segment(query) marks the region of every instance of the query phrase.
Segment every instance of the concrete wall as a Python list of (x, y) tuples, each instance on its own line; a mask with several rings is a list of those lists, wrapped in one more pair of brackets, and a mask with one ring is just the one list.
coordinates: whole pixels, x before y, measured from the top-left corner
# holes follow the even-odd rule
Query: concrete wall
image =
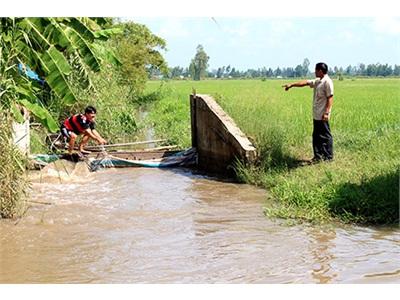
[(30, 154), (30, 131), (29, 112), (25, 109), (23, 109), (23, 112), (24, 122), (22, 123), (13, 122), (12, 126), (13, 128), (13, 140), (15, 145), (20, 149), (22, 153), (26, 154)]
[(205, 95), (190, 95), (191, 113), (192, 146), (197, 148), (198, 156), (198, 165), (199, 169), (220, 173), (233, 173), (232, 164), (238, 159), (246, 163), (254, 162), (256, 158), (256, 149), (235, 123), (232, 118), (228, 116), (212, 97)]

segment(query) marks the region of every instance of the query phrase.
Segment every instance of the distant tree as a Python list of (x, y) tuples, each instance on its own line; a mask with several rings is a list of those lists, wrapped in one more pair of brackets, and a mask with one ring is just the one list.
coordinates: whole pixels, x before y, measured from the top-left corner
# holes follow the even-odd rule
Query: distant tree
[(366, 75), (366, 68), (365, 64), (361, 63), (358, 65), (358, 70), (357, 74), (360, 75)]
[(393, 71), (392, 67), (387, 64), (383, 65), (380, 65), (380, 70), (379, 68), (381, 75), (382, 76), (391, 76), (393, 72)]
[(304, 76), (304, 77), (308, 75), (309, 71), (309, 68), (310, 62), (308, 58), (305, 58), (302, 65), (303, 72), (302, 76)]
[(261, 71), (259, 68), (258, 70), (254, 69), (248, 69), (245, 76), (249, 78), (256, 78), (261, 76)]
[(344, 71), (343, 67), (339, 67), (339, 73), (343, 74), (344, 72)]
[(274, 72), (274, 74), (277, 78), (277, 76), (282, 76), (282, 71), (278, 66), (277, 68)]
[(232, 67), (230, 74), (230, 76), (232, 76), (234, 78), (238, 78), (242, 76), (241, 72), (240, 71), (235, 69), (235, 67)]
[(186, 77), (190, 77), (190, 73), (191, 75), (189, 68), (187, 67), (188, 68), (184, 68), (182, 74), (182, 76)]
[(345, 74), (349, 76), (354, 75), (352, 73), (353, 69), (351, 65), (349, 65), (345, 70)]
[(235, 71), (236, 71), (234, 67), (232, 67), (231, 72), (230, 70), (229, 76), (235, 77)]
[(189, 75), (188, 77), (194, 78), (195, 76), (195, 65), (194, 60), (193, 58), (189, 66), (188, 71)]
[(393, 71), (393, 75), (396, 76), (400, 76), (400, 65), (395, 65)]
[(177, 66), (173, 68), (170, 68), (169, 71), (169, 77), (172, 78), (176, 78), (180, 76), (182, 76), (183, 72), (184, 71), (182, 67)]
[(333, 71), (332, 73), (331, 71), (331, 75), (335, 75), (339, 73), (339, 70), (337, 66), (334, 66)]
[[(226, 76), (229, 76), (233, 78), (238, 78), (242, 77), (247, 78), (261, 78), (259, 77), (268, 78), (281, 76), (284, 77), (302, 77), (309, 76), (310, 72), (308, 66), (310, 61), (306, 58), (300, 66), (300, 64), (295, 67), (286, 67), (282, 68), (278, 67), (274, 70), (271, 68), (263, 67), (255, 69), (248, 69), (245, 71), (240, 71), (230, 65), (226, 66), (223, 66), (206, 73), (210, 77), (222, 78)], [(361, 63), (357, 66), (348, 65), (346, 68), (335, 66), (329, 69), (329, 74), (343, 79), (345, 75), (350, 76), (355, 76), (359, 75), (364, 76), (400, 76), (400, 65), (391, 66), (387, 64), (381, 64), (379, 63), (366, 65)], [(193, 59), (190, 67), (186, 69), (194, 79), (195, 73), (195, 64)]]
[(189, 68), (194, 80), (199, 80), (203, 77), (205, 76), (208, 66), (209, 57), (206, 53), (202, 45), (198, 45), (196, 49), (196, 51), (197, 51), (195, 56), (192, 60)]
[(295, 70), (291, 67), (289, 67), (283, 70), (285, 71), (283, 73), (285, 77), (295, 77)]
[(267, 75), (267, 69), (264, 65), (264, 67), (262, 67), (261, 71), (261, 75), (260, 73), (261, 77), (266, 77)]
[(300, 77), (304, 75), (304, 70), (302, 65), (297, 65), (294, 72), (295, 76), (296, 77)]
[(229, 75), (231, 68), (231, 67), (232, 66), (228, 65), (225, 70), (226, 74)]
[(212, 71), (207, 71), (207, 77), (212, 78), (216, 78), (217, 70), (215, 69), (210, 70)]
[(372, 64), (368, 64), (366, 68), (365, 75), (370, 76), (376, 76), (377, 72), (377, 68), (376, 65)]
[(223, 73), (221, 66), (220, 69), (219, 67), (216, 73), (217, 78), (221, 78)]

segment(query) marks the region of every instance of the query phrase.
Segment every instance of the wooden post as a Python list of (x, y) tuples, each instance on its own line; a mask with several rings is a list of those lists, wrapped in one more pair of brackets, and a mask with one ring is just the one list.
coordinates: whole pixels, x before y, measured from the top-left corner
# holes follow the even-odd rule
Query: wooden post
[(22, 108), (21, 111), (23, 114), (24, 122), (22, 123), (18, 123), (14, 121), (12, 126), (13, 128), (13, 140), (15, 145), (19, 148), (21, 152), (27, 155), (29, 155), (30, 151), (30, 129), (29, 112), (24, 108)]

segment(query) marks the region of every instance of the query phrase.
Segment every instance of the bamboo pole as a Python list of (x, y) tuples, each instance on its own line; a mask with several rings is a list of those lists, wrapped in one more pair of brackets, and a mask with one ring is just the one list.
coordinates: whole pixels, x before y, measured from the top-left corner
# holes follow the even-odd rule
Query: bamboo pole
[(122, 146), (137, 145), (148, 144), (152, 143), (163, 142), (167, 140), (165, 139), (160, 139), (158, 140), (153, 140), (136, 142), (124, 143), (115, 144), (111, 144), (92, 146), (88, 146), (84, 148), (88, 150), (95, 149), (109, 148)]
[(113, 151), (109, 151), (109, 153), (116, 153), (114, 152), (121, 153), (142, 153), (149, 152), (166, 151), (170, 150), (175, 149), (179, 146), (176, 145), (172, 145), (168, 146), (165, 146), (152, 148), (140, 149), (131, 150), (125, 151), (124, 150), (118, 151), (120, 150)]
[[(122, 154), (126, 154), (145, 153), (151, 152), (168, 151), (175, 151), (173, 150), (179, 147), (176, 145), (169, 145), (171, 146), (166, 146), (151, 148), (142, 149), (128, 150), (113, 150), (106, 152), (109, 154), (117, 153)], [(100, 152), (96, 150), (95, 152), (93, 149), (92, 155), (96, 155)]]

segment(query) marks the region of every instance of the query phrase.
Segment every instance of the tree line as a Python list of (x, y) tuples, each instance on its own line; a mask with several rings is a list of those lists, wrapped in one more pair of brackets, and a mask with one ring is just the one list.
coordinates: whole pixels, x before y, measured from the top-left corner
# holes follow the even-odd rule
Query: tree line
[[(297, 65), (296, 67), (278, 67), (275, 69), (265, 67), (254, 69), (249, 69), (242, 71), (230, 65), (220, 67), (207, 72), (205, 77), (210, 78), (288, 78), (312, 76), (313, 72), (307, 69), (303, 69), (301, 65)], [(374, 64), (369, 64), (367, 65), (362, 63), (355, 66), (350, 65), (346, 68), (334, 66), (334, 67), (328, 71), (331, 76), (356, 76), (377, 77), (400, 76), (400, 65), (391, 66), (387, 64), (382, 64), (378, 63)], [(186, 78), (195, 78), (189, 67), (187, 68), (177, 66), (175, 67), (170, 67), (168, 74), (166, 77), (171, 79)]]
[[(304, 58), (303, 63), (293, 67), (278, 67), (274, 69), (270, 67), (250, 68), (246, 70), (240, 70), (230, 64), (226, 66), (225, 65), (208, 71), (208, 63), (209, 57), (206, 53), (202, 45), (198, 45), (195, 56), (188, 67), (177, 66), (168, 68), (168, 73), (162, 76), (171, 79), (193, 78), (195, 80), (200, 80), (200, 78), (218, 78), (216, 79), (228, 78), (286, 78), (305, 77), (312, 76), (313, 72), (310, 68), (310, 62), (308, 58)], [(395, 64), (394, 66), (379, 63), (369, 64), (360, 63), (356, 65), (350, 65), (344, 68), (341, 66), (335, 66), (329, 69), (329, 75), (341, 78), (344, 76), (358, 76), (375, 77), (400, 76), (400, 65)]]

